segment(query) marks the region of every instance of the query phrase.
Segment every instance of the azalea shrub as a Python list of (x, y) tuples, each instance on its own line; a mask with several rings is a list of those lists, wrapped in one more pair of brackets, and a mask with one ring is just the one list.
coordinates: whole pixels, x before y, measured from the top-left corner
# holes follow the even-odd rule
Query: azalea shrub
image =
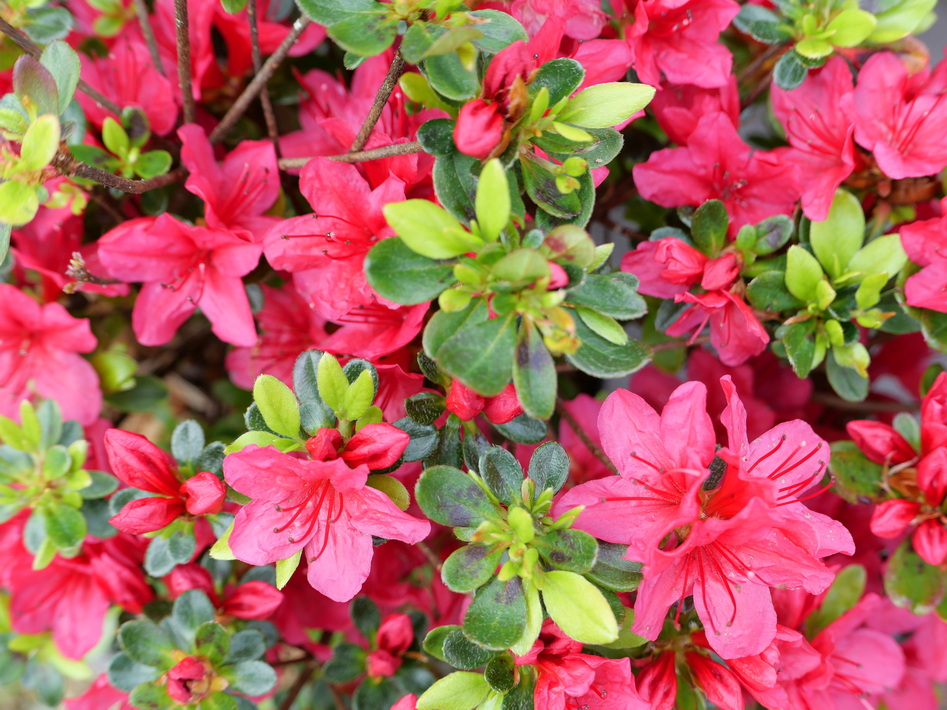
[(932, 25), (935, 0), (5, 0), (0, 6), (0, 699), (77, 710), (704, 710), (938, 710), (947, 676), (947, 72), (917, 37)]

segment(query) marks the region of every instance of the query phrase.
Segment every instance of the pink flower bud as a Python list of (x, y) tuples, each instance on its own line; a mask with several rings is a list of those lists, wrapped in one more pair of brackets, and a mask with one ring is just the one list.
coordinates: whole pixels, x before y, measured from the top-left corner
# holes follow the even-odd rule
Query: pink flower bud
[(474, 418), (483, 410), (485, 402), (484, 398), (478, 395), (459, 381), (455, 380), (451, 384), (446, 400), (446, 406), (447, 410), (455, 414), (464, 421), (468, 421)]
[(894, 465), (906, 462), (916, 457), (916, 453), (903, 437), (889, 425), (869, 420), (857, 420), (848, 423), (846, 427), (847, 432), (864, 454), (872, 461), (882, 465), (886, 463)]
[(180, 488), (181, 493), (186, 496), (185, 504), (188, 512), (192, 515), (218, 514), (222, 509), (226, 496), (226, 488), (224, 483), (212, 473), (206, 471), (199, 473), (186, 481)]
[(167, 690), (170, 697), (179, 703), (188, 704), (193, 702), (204, 693), (195, 693), (192, 688), (193, 682), (203, 680), (207, 672), (207, 668), (203, 662), (194, 656), (187, 656), (167, 672)]
[(212, 578), (208, 570), (196, 563), (190, 563), (182, 565), (177, 565), (164, 579), (172, 599), (192, 589), (197, 589), (204, 592), (215, 606), (219, 606)]
[(551, 273), (551, 279), (549, 285), (549, 289), (551, 290), (563, 288), (568, 284), (569, 280), (568, 273), (558, 264), (554, 262), (548, 262)]
[(385, 650), (376, 650), (367, 655), (366, 662), (367, 672), (369, 676), (374, 678), (385, 677), (389, 677), (395, 674), (400, 667), (402, 660)]
[(266, 619), (277, 609), (282, 602), (284, 597), (282, 593), (273, 586), (260, 580), (255, 580), (238, 585), (224, 602), (222, 610), (223, 614), (243, 619)]
[(636, 685), (641, 696), (646, 702), (650, 703), (653, 710), (670, 710), (674, 708), (677, 689), (677, 677), (675, 667), (675, 657), (673, 653), (667, 652), (660, 654), (657, 659), (645, 667), (636, 678)]
[(388, 615), (382, 622), (377, 632), (377, 644), (379, 648), (387, 650), (398, 656), (409, 648), (414, 637), (414, 632), (409, 615), (402, 613)]
[(873, 534), (884, 539), (893, 539), (900, 535), (904, 530), (918, 514), (920, 507), (918, 503), (900, 499), (882, 501), (875, 509), (870, 522), (870, 529)]
[(926, 520), (916, 530), (912, 539), (913, 545), (919, 556), (928, 564), (939, 566), (943, 564), (947, 558), (947, 529), (937, 520)]
[(135, 534), (143, 534), (160, 530), (185, 514), (185, 506), (180, 499), (160, 497), (152, 497), (132, 501), (126, 504), (118, 514), (110, 519), (110, 523), (116, 528), (124, 532)]
[(306, 443), (306, 447), (314, 461), (329, 461), (338, 458), (338, 452), (343, 443), (342, 435), (335, 429), (325, 428), (321, 428), (314, 437), (310, 438)]
[(454, 142), (461, 153), (480, 159), (485, 159), (501, 143), (504, 127), (504, 121), (499, 112), (499, 104), (484, 101), (480, 99), (475, 99), (466, 103), (460, 110), (454, 130)]
[(379, 423), (364, 426), (347, 444), (341, 455), (342, 459), (352, 467), (358, 466), (363, 464), (374, 470), (386, 468), (394, 464), (400, 457), (410, 442), (410, 436), (405, 432), (390, 424)]
[(729, 289), (739, 274), (740, 266), (734, 254), (730, 253), (717, 258), (713, 259), (706, 264), (700, 286), (706, 290)]
[(484, 409), (484, 413), (489, 420), (495, 424), (503, 424), (507, 423), (524, 412), (520, 404), (513, 384), (509, 384), (499, 395), (487, 399)]

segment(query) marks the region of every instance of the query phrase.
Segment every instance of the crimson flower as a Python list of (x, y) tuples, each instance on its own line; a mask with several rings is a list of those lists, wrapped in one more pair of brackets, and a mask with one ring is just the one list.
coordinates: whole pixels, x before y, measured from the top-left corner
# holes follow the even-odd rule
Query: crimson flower
[(711, 199), (719, 199), (726, 205), (730, 220), (729, 233), (732, 239), (741, 226), (756, 223), (776, 214), (792, 215), (800, 193), (797, 183), (797, 169), (774, 152), (752, 151), (738, 135), (729, 115), (718, 112), (703, 116), (689, 136), (686, 147), (659, 150), (652, 154), (646, 162), (636, 165), (633, 170), (634, 180), (643, 198), (665, 207), (697, 206)]
[(57, 401), (65, 419), (77, 420), (84, 425), (92, 424), (98, 416), (102, 401), (98, 377), (91, 364), (80, 355), (95, 349), (97, 341), (91, 330), (88, 320), (74, 318), (58, 303), (41, 305), (12, 285), (0, 284), (0, 415), (18, 419), (19, 403), (37, 396)]
[(404, 514), (386, 495), (367, 485), (369, 470), (365, 464), (351, 469), (344, 460), (308, 461), (270, 448), (251, 446), (224, 458), (225, 481), (236, 490), (252, 499), (237, 514), (229, 542), (236, 558), (253, 565), (264, 565), (288, 558), (302, 550), (308, 565), (308, 579), (313, 588), (336, 601), (348, 601), (358, 593), (369, 574), (373, 552), (372, 536), (417, 543), (430, 533), (430, 522)]
[(943, 217), (915, 222), (901, 227), (900, 234), (904, 249), (911, 261), (922, 267), (920, 271), (910, 276), (905, 285), (905, 295), (909, 305), (947, 313), (947, 294), (944, 290), (944, 285), (947, 281), (947, 211), (943, 211), (947, 204), (947, 199), (940, 202)]
[(916, 490), (917, 495), (885, 500), (877, 505), (871, 518), (871, 531), (877, 536), (888, 539), (899, 537), (910, 527), (914, 527), (912, 540), (915, 550), (929, 564), (940, 565), (947, 561), (947, 516), (943, 511), (943, 504), (947, 495), (947, 373), (941, 373), (922, 401), (920, 451), (916, 451), (893, 427), (884, 423), (866, 420), (851, 421), (847, 426), (848, 433), (868, 459), (889, 468), (889, 475), (896, 474), (908, 483), (899, 489)]
[(198, 589), (204, 592), (219, 611), (220, 616), (237, 618), (247, 620), (260, 620), (269, 618), (284, 600), (284, 594), (272, 585), (261, 580), (249, 580), (236, 585), (227, 585), (222, 596), (218, 593), (210, 573), (206, 568), (194, 563), (178, 565), (164, 578), (172, 600), (190, 589)]
[(235, 345), (252, 346), (257, 339), (253, 318), (242, 278), (256, 267), (263, 248), (234, 232), (188, 225), (165, 213), (156, 219), (146, 218), (133, 219), (106, 233), (98, 242), (98, 255), (110, 276), (128, 282), (144, 282), (132, 313), (132, 324), (137, 338), (143, 345), (160, 345), (169, 342), (179, 327), (199, 307), (211, 322), (213, 331), (221, 340)]
[(643, 562), (644, 581), (638, 590), (634, 633), (656, 640), (670, 606), (692, 595), (696, 612), (707, 631), (709, 646), (725, 660), (760, 653), (776, 636), (776, 616), (770, 590), (777, 587), (802, 588), (814, 594), (823, 591), (835, 577), (819, 559), (838, 552), (850, 553), (855, 549), (849, 532), (836, 521), (807, 509), (798, 497), (823, 478), (829, 447), (801, 420), (778, 425), (753, 442), (747, 443), (745, 411), (728, 376), (720, 381), (730, 403), (721, 418), (730, 438), (727, 447), (717, 451), (713, 427), (706, 411), (706, 387), (693, 381), (677, 388), (660, 416), (636, 394), (620, 390), (608, 397), (598, 419), (604, 449), (619, 470), (620, 477), (592, 481), (569, 490), (557, 505), (557, 515), (580, 504), (587, 506), (574, 525), (603, 540), (628, 545), (627, 558)]
[(113, 526), (127, 533), (140, 534), (159, 531), (182, 516), (213, 514), (221, 511), (227, 492), (222, 481), (210, 472), (201, 472), (182, 482), (176, 462), (166, 453), (143, 436), (119, 429), (110, 429), (105, 435), (106, 452), (113, 472), (125, 485), (159, 495), (130, 501), (110, 521)]
[(537, 677), (534, 693), (534, 707), (546, 710), (565, 710), (575, 708), (587, 708), (591, 710), (646, 710), (652, 706), (642, 701), (637, 691), (628, 658), (610, 659), (582, 653), (582, 644), (566, 636), (550, 618), (544, 622), (539, 638), (527, 654), (516, 658), (517, 666), (531, 665), (537, 670)]
[(375, 641), (377, 647), (366, 656), (367, 673), (371, 678), (389, 677), (395, 674), (401, 666), (402, 661), (401, 656), (410, 646), (414, 638), (414, 630), (409, 615), (402, 613), (397, 613), (386, 616), (379, 626)]
[(523, 413), (514, 385), (510, 384), (498, 395), (491, 397), (482, 397), (456, 379), (450, 385), (446, 400), (446, 408), (464, 421), (469, 421), (482, 412), (493, 424), (505, 424)]

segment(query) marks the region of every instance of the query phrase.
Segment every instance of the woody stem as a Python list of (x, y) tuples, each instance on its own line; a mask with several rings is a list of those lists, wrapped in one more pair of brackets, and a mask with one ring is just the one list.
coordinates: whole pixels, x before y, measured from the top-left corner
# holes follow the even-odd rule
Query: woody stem
[(160, 56), (155, 35), (151, 25), (146, 0), (134, 0), (134, 5), (140, 28), (144, 37), (152, 62), (158, 72), (165, 76), (164, 68)]
[(176, 181), (183, 177), (186, 171), (180, 167), (165, 174), (145, 180), (130, 180), (101, 169), (76, 160), (66, 151), (61, 150), (54, 157), (50, 165), (63, 175), (77, 177), (92, 180), (107, 187), (131, 194), (142, 194), (151, 190), (159, 188)]
[(185, 124), (194, 123), (196, 115), (196, 106), (192, 90), (192, 86), (189, 33), (189, 24), (187, 4), (187, 0), (175, 0), (175, 22), (176, 32), (178, 77), (183, 101), (183, 120)]
[(305, 686), (311, 679), (313, 675), (318, 668), (318, 663), (314, 658), (304, 666), (290, 688), (286, 697), (280, 706), (280, 710), (289, 710)]
[[(415, 141), (413, 142), (397, 144), (332, 156), (324, 156), (330, 160), (351, 163), (363, 162), (390, 157), (417, 153), (422, 151), (420, 143)], [(312, 157), (304, 158), (289, 158), (279, 160), (280, 169), (296, 169), (304, 167)]]
[(404, 69), (405, 63), (399, 51), (396, 50), (390, 67), (382, 84), (377, 91), (374, 101), (366, 118), (350, 148), (350, 153), (356, 153), (362, 151), (380, 117), (382, 112)]
[[(259, 40), (259, 34), (257, 4), (257, 0), (248, 0), (247, 7), (250, 30), (252, 58), (255, 73), (259, 73), (263, 63)], [(265, 83), (260, 92), (260, 98), (268, 135), (279, 158), (280, 153), (278, 135), (278, 128), (272, 102)]]

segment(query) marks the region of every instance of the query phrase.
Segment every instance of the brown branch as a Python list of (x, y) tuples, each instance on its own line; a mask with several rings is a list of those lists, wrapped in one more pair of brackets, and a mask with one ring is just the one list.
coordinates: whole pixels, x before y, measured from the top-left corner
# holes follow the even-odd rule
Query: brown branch
[[(327, 159), (342, 162), (352, 163), (363, 162), (379, 159), (422, 152), (422, 148), (420, 143), (416, 141), (407, 143), (395, 144), (371, 149), (332, 156), (322, 156)], [(303, 168), (313, 157), (288, 158), (279, 160), (279, 168), (286, 170)]]
[[(42, 49), (26, 36), (0, 16), (0, 30), (27, 54), (37, 59), (42, 55)], [(122, 111), (120, 106), (87, 84), (84, 80), (80, 79), (77, 88), (110, 112), (120, 116)]]
[(400, 52), (396, 50), (390, 67), (382, 84), (377, 91), (373, 104), (350, 149), (350, 153), (360, 152), (365, 146), (381, 114), (403, 71), (405, 64)]
[(226, 135), (245, 112), (251, 103), (261, 91), (278, 66), (286, 57), (298, 38), (312, 21), (307, 17), (303, 16), (296, 20), (292, 29), (277, 49), (267, 60), (211, 133), (209, 139), (212, 144), (218, 142)]
[(192, 75), (190, 53), (189, 24), (187, 0), (175, 0), (175, 18), (177, 53), (177, 64), (179, 85), (182, 93), (183, 105), (183, 122), (187, 124), (194, 123), (196, 116), (196, 107), (192, 87)]
[(569, 411), (565, 407), (562, 399), (557, 398), (556, 410), (567, 423), (590, 452), (604, 464), (612, 473), (617, 474), (618, 471), (616, 467), (598, 445), (593, 442), (589, 436)]
[(180, 179), (186, 174), (186, 170), (180, 167), (165, 174), (145, 180), (131, 180), (76, 160), (68, 152), (60, 151), (54, 158), (50, 165), (63, 175), (91, 180), (108, 187), (130, 194), (141, 194), (170, 184)]
[[(267, 86), (264, 84), (260, 93), (260, 98), (268, 135), (272, 143), (278, 159), (280, 154), (278, 126)], [(259, 32), (257, 10), (257, 0), (248, 0), (247, 6), (250, 29), (252, 58), (255, 73), (259, 73), (263, 63), (259, 40)]]
[(289, 710), (305, 686), (311, 679), (318, 667), (318, 661), (312, 660), (302, 669), (288, 692), (288, 694), (280, 706), (280, 710)]
[(812, 394), (812, 400), (821, 404), (838, 410), (865, 413), (865, 412), (888, 413), (913, 412), (917, 410), (917, 404), (904, 404), (896, 402), (866, 401), (852, 402), (828, 393), (816, 392)]
[(155, 35), (152, 28), (146, 0), (134, 0), (134, 5), (140, 28), (144, 37), (152, 62), (157, 70), (164, 76), (165, 72), (160, 56)]
[(750, 64), (737, 76), (737, 83), (740, 84), (757, 72), (764, 64), (767, 61), (786, 49), (786, 45), (777, 44), (769, 46), (752, 60)]

